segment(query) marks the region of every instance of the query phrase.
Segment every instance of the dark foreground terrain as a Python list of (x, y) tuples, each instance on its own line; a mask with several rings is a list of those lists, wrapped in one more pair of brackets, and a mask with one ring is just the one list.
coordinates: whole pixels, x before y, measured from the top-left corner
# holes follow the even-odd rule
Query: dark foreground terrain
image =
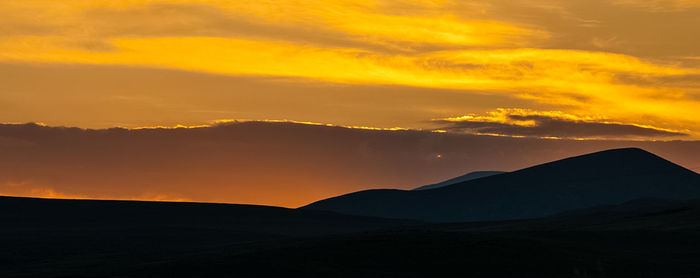
[(53, 200), (1, 197), (0, 202), (0, 277), (326, 277), (685, 277), (698, 277), (700, 265), (700, 201), (637, 200), (623, 205), (580, 210), (539, 219), (511, 221), (433, 224), (269, 207), (183, 203)]

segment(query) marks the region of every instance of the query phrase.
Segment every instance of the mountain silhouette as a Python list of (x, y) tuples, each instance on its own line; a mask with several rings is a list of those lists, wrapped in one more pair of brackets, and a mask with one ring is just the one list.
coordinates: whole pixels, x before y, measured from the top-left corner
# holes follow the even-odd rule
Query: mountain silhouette
[(474, 171), (476, 172), (471, 172), (467, 174), (457, 177), (441, 182), (433, 184), (422, 186), (412, 190), (422, 190), (433, 189), (450, 185), (471, 180), (482, 178), (499, 174), (507, 173), (500, 171)]
[(516, 171), (463, 182), (435, 189), (411, 191), (387, 189), (361, 191), (319, 201), (305, 206), (300, 209), (333, 211), (346, 214), (439, 222), (482, 221), (536, 218), (576, 209), (619, 204), (636, 199), (649, 198), (675, 199), (682, 200), (700, 197), (700, 175), (646, 151), (635, 148), (624, 148), (604, 151), (560, 160)]

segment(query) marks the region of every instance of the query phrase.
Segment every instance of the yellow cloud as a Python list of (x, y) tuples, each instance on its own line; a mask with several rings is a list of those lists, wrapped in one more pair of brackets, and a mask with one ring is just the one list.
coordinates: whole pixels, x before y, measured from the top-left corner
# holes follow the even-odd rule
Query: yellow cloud
[(531, 49), (441, 51), (415, 55), (375, 53), (353, 48), (324, 48), (279, 41), (257, 41), (240, 39), (193, 37), (137, 38), (112, 39), (115, 51), (97, 52), (67, 47), (65, 37), (25, 37), (0, 40), (0, 60), (13, 61), (137, 65), (239, 75), (269, 75), (298, 77), (353, 84), (395, 84), (421, 87), (484, 91), (496, 94), (507, 94), (558, 105), (619, 117), (646, 115), (664, 118), (669, 116), (686, 121), (696, 121), (695, 111), (700, 107), (700, 103), (686, 100), (683, 88), (659, 87), (617, 82), (616, 78), (620, 73), (642, 76), (679, 76), (700, 73), (698, 69), (656, 64), (625, 55), (586, 51)]
[(497, 110), (488, 112), (484, 115), (477, 115), (473, 114), (456, 117), (451, 117), (443, 119), (442, 120), (450, 122), (471, 121), (479, 121), (500, 123), (523, 126), (533, 126), (536, 124), (534, 120), (530, 119), (519, 119), (511, 116), (520, 116), (524, 117), (533, 116), (539, 116), (553, 119), (557, 119), (571, 121), (580, 121), (605, 122), (605, 117), (599, 116), (593, 116), (589, 115), (585, 116), (571, 114), (561, 111), (538, 111), (529, 109), (507, 108), (498, 108)]
[(443, 128), (455, 130), (466, 130), (472, 133), (502, 136), (547, 138), (552, 139), (564, 138), (573, 139), (645, 139), (657, 137), (676, 138), (682, 138), (688, 136), (688, 131), (675, 130), (628, 122), (615, 121), (600, 115), (580, 115), (559, 111), (539, 111), (528, 109), (518, 109), (514, 108), (508, 109), (501, 108), (481, 115), (474, 114), (434, 120), (447, 125)]
[[(381, 8), (384, 1), (346, 1), (342, 0), (322, 1), (315, 0), (305, 1), (228, 1), (206, 0), (171, 0), (166, 2), (151, 0), (118, 1), (92, 0), (78, 1), (12, 1), (18, 3), (0, 3), (0, 15), (11, 15), (24, 14), (23, 21), (31, 21), (52, 26), (61, 30), (61, 34), (73, 39), (78, 38), (109, 39), (94, 36), (100, 33), (99, 26), (90, 23), (96, 18), (86, 19), (84, 13), (97, 9), (106, 9), (116, 11), (127, 11), (133, 9), (166, 4), (171, 8), (191, 9), (196, 5), (218, 9), (224, 16), (257, 24), (292, 27), (301, 30), (317, 30), (327, 32), (335, 32), (336, 36), (378, 44), (389, 45), (395, 48), (406, 48), (397, 43), (407, 43), (468, 46), (503, 45), (522, 45), (524, 41), (547, 38), (548, 34), (541, 30), (537, 30), (507, 22), (482, 20), (464, 20), (444, 12), (436, 13), (414, 8), (414, 13), (401, 15), (385, 13)], [(431, 10), (443, 5), (442, 1), (409, 1), (403, 5), (417, 5)], [(123, 14), (123, 20), (129, 22), (128, 14)], [(164, 22), (170, 21), (168, 17), (158, 19)], [(116, 21), (111, 23), (119, 26), (120, 22)]]
[(527, 29), (501, 22), (481, 21), (466, 22), (458, 20), (452, 16), (446, 15), (438, 17), (400, 16), (358, 13), (351, 15), (350, 19), (335, 23), (335, 27), (350, 34), (367, 37), (379, 41), (388, 40), (432, 44), (477, 45), (509, 45), (509, 39), (516, 42), (528, 37), (538, 37), (543, 38), (547, 36), (545, 32)]
[(0, 60), (48, 62), (107, 64), (122, 64), (166, 67), (217, 73), (296, 76), (343, 82), (385, 83), (460, 89), (493, 89), (516, 88), (537, 86), (576, 90), (577, 85), (587, 84), (593, 86), (617, 86), (609, 83), (615, 73), (626, 73), (665, 76), (693, 74), (700, 72), (698, 69), (658, 65), (623, 55), (584, 51), (531, 49), (443, 51), (416, 55), (395, 55), (374, 53), (358, 49), (342, 48), (322, 48), (279, 41), (259, 41), (236, 39), (197, 37), (129, 38), (111, 40), (118, 50), (109, 52), (95, 52), (67, 47), (68, 40), (58, 37), (25, 37), (0, 41)]

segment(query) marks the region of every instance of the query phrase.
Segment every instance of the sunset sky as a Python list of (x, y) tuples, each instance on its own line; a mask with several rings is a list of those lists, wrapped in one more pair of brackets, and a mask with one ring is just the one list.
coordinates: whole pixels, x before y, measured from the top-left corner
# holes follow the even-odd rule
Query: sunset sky
[[(3, 122), (33, 122), (89, 128), (191, 125), (209, 124), (220, 119), (289, 120), (357, 126), (439, 129), (444, 126), (457, 131), (519, 135), (498, 129), (478, 127), (505, 124), (517, 128), (537, 126), (542, 123), (527, 117), (566, 123), (579, 122), (637, 126), (618, 133), (580, 132), (575, 137), (607, 137), (696, 138), (700, 137), (700, 19), (700, 2), (681, 0), (600, 0), (441, 1), (421, 0), (395, 1), (289, 1), (141, 0), (119, 1), (93, 0), (52, 1), (30, 0), (0, 2), (0, 116)], [(519, 132), (528, 135), (539, 135), (536, 130)], [(551, 138), (567, 134), (542, 134)]]
[[(154, 0), (26, 0), (0, 2), (0, 124), (40, 123), (52, 127), (76, 127), (99, 133), (116, 126), (136, 132), (142, 128), (186, 126), (202, 129), (249, 121), (311, 126), (315, 128), (347, 127), (387, 134), (421, 130), (427, 134), (481, 135), (546, 140), (625, 140), (641, 142), (700, 139), (700, 1), (690, 0), (405, 0), (322, 0), (296, 1)], [(352, 182), (374, 185), (389, 181), (405, 186), (434, 181), (478, 167), (454, 166), (419, 177), (389, 178), (378, 174)], [(29, 194), (31, 189), (17, 191), (17, 184), (28, 184), (30, 173), (0, 182), (0, 193)], [(0, 149), (17, 148), (16, 138), (35, 140), (9, 129), (0, 134)], [(541, 161), (518, 160), (494, 170), (509, 170)], [(314, 198), (308, 197), (264, 202), (292, 206)], [(315, 198), (351, 190), (351, 186), (316, 192)], [(92, 194), (104, 197), (145, 198), (143, 194)], [(571, 150), (544, 155), (552, 159), (580, 152)], [(234, 198), (214, 198), (212, 194), (195, 200), (238, 201)], [(688, 168), (700, 163), (678, 155)], [(55, 189), (46, 180), (38, 190)], [(438, 155), (427, 147), (420, 155)], [(195, 193), (174, 194), (185, 199)], [(81, 191), (63, 188), (77, 196)], [(166, 129), (150, 129), (168, 134)]]

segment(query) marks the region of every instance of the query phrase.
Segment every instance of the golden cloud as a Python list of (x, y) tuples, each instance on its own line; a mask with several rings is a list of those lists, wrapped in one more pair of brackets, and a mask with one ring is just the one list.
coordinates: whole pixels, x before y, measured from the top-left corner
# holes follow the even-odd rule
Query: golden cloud
[(475, 134), (518, 137), (530, 137), (559, 139), (563, 138), (570, 139), (644, 139), (660, 137), (684, 137), (689, 135), (683, 131), (671, 130), (650, 126), (612, 121), (602, 116), (587, 116), (575, 115), (559, 111), (535, 111), (527, 109), (500, 109), (490, 112), (485, 115), (469, 115), (435, 120), (443, 125), (443, 129), (455, 131), (464, 131)]
[(612, 117), (637, 117), (644, 115), (662, 118), (672, 115), (680, 120), (694, 122), (697, 118), (694, 113), (700, 106), (698, 102), (685, 99), (683, 88), (618, 83), (615, 77), (621, 74), (644, 76), (679, 76), (697, 74), (700, 70), (648, 62), (625, 55), (586, 51), (531, 49), (441, 51), (415, 55), (375, 53), (351, 48), (324, 48), (279, 41), (259, 41), (239, 39), (193, 37), (149, 38), (125, 38), (111, 40), (118, 50), (107, 52), (98, 52), (66, 48), (64, 39), (53, 37), (23, 37), (0, 41), (0, 60), (65, 63), (136, 65), (238, 75), (265, 75), (297, 77), (352, 84), (389, 84), (421, 87), (466, 90), (479, 90), (496, 94), (507, 94), (557, 105), (565, 105), (581, 111), (590, 110), (594, 113), (607, 112)]

